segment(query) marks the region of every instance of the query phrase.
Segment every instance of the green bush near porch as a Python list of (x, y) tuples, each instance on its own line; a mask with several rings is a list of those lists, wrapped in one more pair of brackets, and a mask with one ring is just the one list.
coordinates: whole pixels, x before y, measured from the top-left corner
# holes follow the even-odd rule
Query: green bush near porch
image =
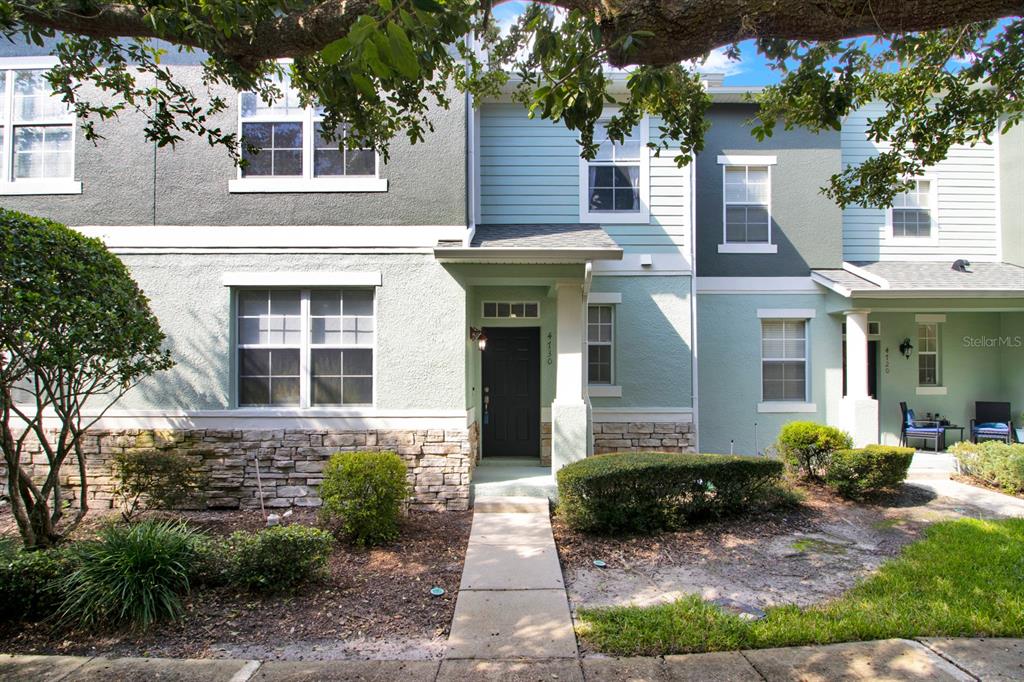
[(402, 510), (411, 493), (405, 464), (399, 455), (393, 452), (339, 452), (332, 456), (325, 468), (320, 493), (323, 503), (320, 517), (326, 525), (337, 528), (343, 536), (357, 546), (372, 546), (397, 539)]
[(960, 442), (950, 448), (950, 452), (956, 457), (963, 472), (984, 482), (1002, 489), (1007, 492), (1019, 494), (1024, 493), (1024, 444), (1009, 444), (998, 441), (985, 441), (980, 443)]
[(713, 455), (657, 453), (620, 453), (590, 457), (563, 467), (557, 474), (559, 499), (558, 514), (574, 529), (593, 533), (650, 532), (672, 528), (696, 519), (736, 513), (775, 498), (780, 487), (783, 468), (781, 461), (767, 458)]
[(808, 421), (794, 421), (784, 425), (780, 431), (775, 447), (779, 455), (789, 471), (800, 477), (811, 480), (821, 480), (830, 455), (837, 450), (849, 449), (854, 446), (849, 434), (837, 428)]
[(843, 497), (854, 499), (864, 498), (897, 487), (905, 480), (915, 452), (913, 448), (893, 446), (870, 445), (860, 449), (838, 450), (830, 455), (825, 466), (825, 483)]
[(844, 642), (894, 638), (940, 637), (1024, 637), (1024, 618), (1020, 617), (1024, 596), (1024, 519), (993, 521), (967, 519), (936, 524), (927, 530), (925, 538), (905, 548), (899, 557), (890, 561), (838, 599), (803, 608), (791, 605), (768, 608), (765, 619), (747, 622), (691, 595), (673, 603), (651, 607), (622, 607), (580, 610), (582, 639), (599, 652), (618, 655), (661, 655)]

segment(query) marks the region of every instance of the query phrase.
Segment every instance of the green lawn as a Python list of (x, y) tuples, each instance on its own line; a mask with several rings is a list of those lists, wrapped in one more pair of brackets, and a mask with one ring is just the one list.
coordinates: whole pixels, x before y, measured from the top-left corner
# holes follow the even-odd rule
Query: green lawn
[(880, 570), (834, 601), (806, 608), (791, 606), (770, 608), (765, 620), (750, 622), (728, 615), (692, 596), (664, 606), (580, 610), (582, 638), (602, 652), (621, 655), (654, 655), (924, 636), (1024, 636), (1024, 519), (982, 521), (970, 519), (937, 524), (928, 529), (925, 538), (907, 547), (899, 557), (884, 564)]

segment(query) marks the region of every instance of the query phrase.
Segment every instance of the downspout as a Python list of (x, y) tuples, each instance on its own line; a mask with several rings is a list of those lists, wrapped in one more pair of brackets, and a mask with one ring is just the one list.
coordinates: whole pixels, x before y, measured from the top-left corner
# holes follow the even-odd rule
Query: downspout
[(699, 411), (698, 350), (698, 333), (697, 276), (697, 267), (696, 190), (696, 156), (690, 164), (690, 194), (691, 198), (690, 217), (690, 234), (691, 280), (690, 284), (691, 324), (691, 344), (692, 416), (694, 431), (694, 448), (697, 453), (701, 452), (700, 443)]
[(475, 143), (476, 133), (474, 102), (472, 94), (467, 92), (465, 96), (466, 109), (465, 114), (466, 146), (467, 152), (465, 156), (466, 161), (465, 172), (465, 205), (466, 211), (465, 216), (467, 228), (464, 238), (463, 246), (468, 248), (471, 244), (475, 231), (475, 204), (477, 199), (475, 190), (476, 174), (476, 147)]

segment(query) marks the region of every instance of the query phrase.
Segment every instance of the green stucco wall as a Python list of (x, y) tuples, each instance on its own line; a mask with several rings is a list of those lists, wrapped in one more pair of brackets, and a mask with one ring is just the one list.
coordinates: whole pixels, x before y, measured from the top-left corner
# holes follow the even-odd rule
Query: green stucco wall
[(622, 398), (590, 398), (594, 407), (621, 407), (628, 408), (651, 407), (692, 408), (691, 278), (683, 276), (637, 276), (633, 277), (594, 277), (591, 292), (614, 292), (622, 294), (622, 303), (616, 306), (614, 357), (614, 383), (622, 388)]
[[(826, 296), (810, 294), (772, 295), (698, 294), (698, 332), (699, 400), (698, 429), (701, 451), (708, 453), (729, 453), (731, 440), (736, 454), (762, 452), (774, 441), (782, 425), (789, 421), (804, 420), (835, 423), (838, 419), (838, 405), (842, 387), (841, 360), (841, 320), (826, 313)], [(816, 411), (809, 413), (764, 413), (757, 411), (761, 398), (761, 325), (757, 313), (759, 308), (802, 308), (815, 310), (815, 317), (810, 320), (809, 347), (810, 401), (816, 405)]]
[(383, 285), (377, 288), (376, 351), (376, 408), (454, 410), (464, 408), (464, 366), (466, 324), (463, 288), (429, 254), (345, 255), (311, 254), (245, 254), (231, 255), (177, 254), (173, 255), (129, 255), (121, 256), (146, 294), (168, 338), (168, 345), (177, 364), (174, 368), (144, 382), (127, 395), (118, 408), (185, 410), (224, 409), (231, 406), (231, 292), (221, 283), (224, 272), (335, 271), (380, 271)]

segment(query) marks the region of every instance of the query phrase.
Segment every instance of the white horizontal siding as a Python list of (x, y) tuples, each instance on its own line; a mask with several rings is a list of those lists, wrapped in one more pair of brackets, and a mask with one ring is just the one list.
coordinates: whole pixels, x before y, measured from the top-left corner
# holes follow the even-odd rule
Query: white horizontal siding
[[(480, 120), (480, 219), (482, 223), (575, 223), (579, 221), (579, 150), (575, 134), (565, 129), (562, 125), (536, 119), (531, 121), (520, 106), (496, 104), (482, 106)], [(669, 152), (659, 157), (650, 157), (650, 220), (648, 224), (604, 225), (605, 229), (625, 251), (638, 252), (689, 251), (690, 211), (692, 197), (689, 167), (677, 168)], [(651, 120), (650, 129), (656, 132), (659, 121)]]
[[(937, 242), (920, 244), (893, 241), (889, 232), (886, 210), (851, 207), (843, 211), (843, 245), (844, 259), (850, 261), (894, 260), (952, 260), (959, 258), (981, 261), (994, 261), (1000, 258), (1000, 239), (997, 188), (997, 153), (992, 145), (981, 144), (976, 146), (956, 146), (951, 149), (948, 158), (925, 173), (936, 182), (938, 235)], [(881, 114), (882, 106), (874, 105), (854, 113), (844, 123), (841, 136), (843, 166), (858, 164), (886, 149), (885, 145), (870, 141), (866, 135), (868, 120)]]

